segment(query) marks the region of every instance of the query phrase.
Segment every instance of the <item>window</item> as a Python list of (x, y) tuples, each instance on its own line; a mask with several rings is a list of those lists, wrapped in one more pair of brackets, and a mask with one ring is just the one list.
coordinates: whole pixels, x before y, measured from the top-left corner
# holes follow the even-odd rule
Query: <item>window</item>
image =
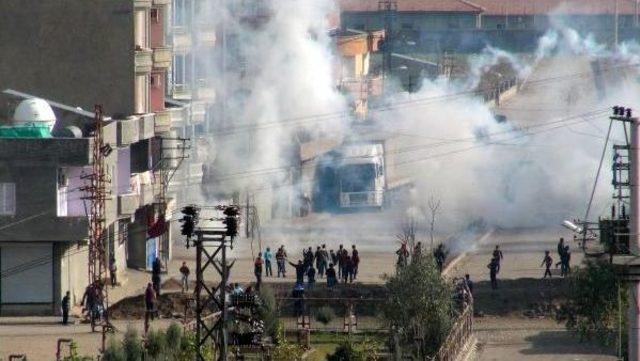
[(135, 88), (136, 92), (135, 97), (135, 112), (138, 114), (148, 113), (148, 98), (149, 88), (148, 83), (149, 83), (148, 79), (146, 75), (137, 75), (135, 81)]
[(155, 23), (159, 23), (159, 9), (155, 8), (152, 8), (150, 11), (150, 17), (152, 22)]
[(185, 0), (173, 0), (173, 9), (172, 13), (173, 17), (173, 25), (177, 27), (183, 26), (187, 26), (187, 10)]
[(162, 78), (161, 74), (152, 74), (151, 77), (150, 82), (151, 80), (151, 87), (155, 89), (160, 88), (162, 85)]
[(135, 45), (144, 48), (148, 48), (148, 36), (147, 15), (146, 10), (137, 10), (135, 13), (135, 19), (134, 17), (135, 25)]
[(15, 183), (0, 183), (0, 215), (15, 215)]

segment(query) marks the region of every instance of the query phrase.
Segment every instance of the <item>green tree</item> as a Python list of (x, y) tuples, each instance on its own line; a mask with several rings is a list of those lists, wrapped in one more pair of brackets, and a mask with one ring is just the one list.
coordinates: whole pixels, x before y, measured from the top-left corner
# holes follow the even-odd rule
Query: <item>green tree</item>
[(275, 339), (276, 337), (278, 326), (278, 320), (276, 300), (274, 290), (269, 286), (263, 285), (259, 292), (260, 307), (258, 309), (258, 316), (263, 322), (265, 335), (269, 336)]
[(401, 350), (418, 358), (423, 358), (436, 352), (448, 334), (454, 320), (454, 310), (452, 300), (452, 290), (449, 284), (444, 281), (432, 257), (425, 255), (413, 258), (409, 265), (398, 269), (394, 276), (385, 275), (386, 285), (389, 294), (382, 307), (382, 317), (390, 328), (393, 341), (392, 347), (398, 354)]
[(304, 353), (304, 349), (300, 346), (296, 344), (289, 343), (284, 336), (284, 332), (283, 328), (280, 323), (277, 328), (275, 340), (275, 346), (272, 352), (272, 359), (280, 361), (301, 361)]
[[(581, 340), (595, 340), (606, 346), (615, 345), (618, 338), (617, 330), (620, 325), (624, 333), (626, 329), (626, 318), (624, 314), (622, 318), (622, 325), (619, 324), (619, 310), (626, 310), (628, 303), (625, 284), (618, 278), (611, 264), (601, 260), (593, 260), (585, 263), (583, 267), (575, 270), (570, 279), (570, 291), (566, 301), (562, 306), (558, 315), (558, 320), (565, 323), (566, 327), (577, 334)], [(622, 335), (622, 345), (625, 350), (626, 336)], [(619, 300), (620, 291), (620, 305)]]

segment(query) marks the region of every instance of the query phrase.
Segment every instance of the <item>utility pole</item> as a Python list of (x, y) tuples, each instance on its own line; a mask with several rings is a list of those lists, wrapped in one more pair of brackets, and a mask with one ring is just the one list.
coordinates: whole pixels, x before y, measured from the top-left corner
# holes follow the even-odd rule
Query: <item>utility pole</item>
[[(112, 330), (108, 317), (108, 288), (106, 284), (107, 272), (106, 247), (105, 239), (107, 238), (106, 225), (105, 204), (107, 196), (106, 184), (110, 182), (105, 171), (105, 159), (113, 150), (110, 145), (104, 143), (103, 125), (103, 109), (101, 105), (95, 105), (94, 114), (95, 112), (94, 122), (92, 152), (92, 173), (81, 177), (88, 183), (79, 189), (89, 194), (81, 198), (91, 201), (91, 210), (89, 216), (90, 227), (89, 232), (88, 259), (88, 275), (89, 289), (94, 292), (95, 302), (102, 302), (103, 310), (102, 319), (97, 321), (101, 327), (102, 337), (102, 348), (104, 352), (106, 340), (106, 334)], [(92, 330), (97, 326), (93, 309), (89, 310)]]
[[(239, 219), (239, 206), (217, 206), (217, 210), (222, 210), (225, 216), (222, 220), (226, 227), (225, 229), (196, 229), (195, 233), (197, 237), (195, 241), (196, 251), (196, 284), (195, 289), (196, 339), (197, 361), (205, 361), (203, 349), (208, 341), (215, 346), (218, 353), (217, 361), (227, 361), (227, 331), (228, 309), (226, 294), (227, 283), (230, 269), (234, 265), (227, 263), (226, 251), (227, 247), (232, 246), (233, 240), (237, 235)], [(214, 268), (220, 277), (220, 281), (217, 286), (211, 287), (205, 282), (204, 273), (210, 267)], [(220, 315), (210, 326), (205, 314), (205, 310), (210, 312), (214, 309), (219, 310)], [(209, 252), (212, 247), (214, 252)], [(215, 259), (219, 256), (220, 260)]]
[[(615, 106), (613, 116), (609, 119), (622, 122), (625, 129), (625, 135), (630, 134), (626, 145), (620, 146), (614, 145), (614, 186), (620, 186), (628, 188), (628, 198), (619, 191), (617, 197), (621, 200), (628, 199), (629, 208), (628, 217), (628, 232), (611, 232), (614, 244), (611, 253), (611, 260), (617, 271), (619, 277), (630, 283), (628, 294), (629, 307), (627, 311), (628, 329), (628, 351), (627, 356), (629, 361), (640, 361), (640, 261), (638, 257), (640, 253), (640, 162), (640, 132), (638, 118), (632, 117), (632, 110), (624, 107)], [(619, 170), (629, 169), (627, 179), (615, 174)], [(623, 207), (620, 219), (624, 222), (627, 218)], [(624, 161), (625, 155), (621, 154), (622, 150), (628, 152), (628, 163)], [(602, 237), (603, 231), (601, 226), (600, 232)], [(630, 128), (627, 134), (627, 124)], [(628, 246), (624, 244), (628, 239)]]

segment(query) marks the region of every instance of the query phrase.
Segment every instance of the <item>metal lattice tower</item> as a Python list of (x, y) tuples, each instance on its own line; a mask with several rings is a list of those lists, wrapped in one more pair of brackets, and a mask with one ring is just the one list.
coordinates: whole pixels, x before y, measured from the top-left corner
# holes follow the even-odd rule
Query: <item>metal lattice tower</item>
[(102, 299), (104, 307), (104, 314), (102, 322), (102, 350), (105, 346), (106, 334), (110, 329), (108, 317), (108, 291), (106, 285), (106, 281), (108, 269), (106, 258), (106, 235), (105, 202), (107, 197), (106, 184), (109, 180), (106, 175), (104, 162), (105, 154), (110, 147), (104, 145), (103, 130), (103, 111), (101, 105), (95, 105), (92, 153), (92, 173), (82, 177), (88, 184), (80, 189), (88, 194), (84, 198), (90, 200), (91, 204), (89, 218), (88, 274), (89, 284), (98, 287), (98, 296)]

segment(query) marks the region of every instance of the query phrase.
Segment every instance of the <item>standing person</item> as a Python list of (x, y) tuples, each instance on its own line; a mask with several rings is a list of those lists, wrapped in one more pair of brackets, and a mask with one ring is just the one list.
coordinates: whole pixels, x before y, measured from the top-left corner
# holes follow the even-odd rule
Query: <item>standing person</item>
[(284, 246), (281, 246), (278, 250), (276, 254), (276, 258), (278, 270), (277, 277), (280, 277), (281, 274), (284, 279), (286, 276), (286, 269), (285, 267), (286, 253), (284, 249)]
[(434, 251), (434, 257), (438, 268), (440, 272), (442, 272), (444, 264), (446, 260), (446, 254), (444, 250), (444, 246), (441, 242)]
[(265, 276), (268, 277), (272, 277), (272, 258), (273, 256), (269, 246), (268, 248), (267, 246), (265, 253), (264, 251), (264, 256)]
[(493, 258), (496, 258), (498, 262), (500, 269), (500, 264), (503, 258), (503, 254), (499, 247), (499, 245), (496, 245), (494, 250), (493, 253)]
[(95, 284), (91, 282), (86, 288), (82, 298), (81, 303), (88, 315), (92, 325), (94, 324), (96, 313), (96, 295)]
[(263, 261), (261, 257), (261, 253), (258, 253), (258, 255), (254, 263), (254, 274), (256, 278), (256, 290), (260, 290), (261, 283), (262, 279), (262, 271)]
[(320, 246), (317, 246), (317, 248), (315, 254), (315, 261), (317, 272), (319, 278), (322, 278), (324, 274), (324, 269), (322, 265), (323, 259), (322, 251)]
[(417, 242), (413, 250), (413, 257), (417, 259), (418, 258), (422, 255), (422, 247), (421, 242)]
[(353, 261), (349, 255), (347, 255), (344, 262), (344, 268), (342, 272), (343, 276), (343, 282), (346, 283), (348, 282), (351, 283), (353, 282)]
[(320, 272), (322, 278), (325, 274), (328, 267), (329, 262), (330, 264), (329, 253), (327, 252), (326, 245), (322, 243), (321, 252), (320, 250), (321, 259), (320, 263), (321, 269), (317, 270)]
[(152, 265), (152, 283), (158, 297), (160, 296), (161, 280), (161, 271), (163, 267), (162, 263), (158, 257), (156, 257)]
[(561, 261), (563, 256), (564, 250), (564, 239), (562, 236), (559, 240), (557, 247), (557, 248), (558, 257)]
[(344, 277), (343, 272), (344, 266), (344, 262), (345, 260), (343, 254), (344, 249), (342, 244), (340, 244), (336, 254), (337, 258), (338, 275), (339, 279)]
[(188, 282), (188, 278), (190, 273), (190, 269), (187, 266), (186, 262), (183, 262), (181, 267), (180, 267), (179, 271), (181, 274), (181, 280), (182, 292), (188, 292), (189, 288)]
[(497, 275), (499, 271), (499, 262), (496, 258), (492, 258), (491, 262), (487, 265), (487, 269), (488, 267), (490, 271), (490, 275), (491, 285), (492, 289), (495, 290), (498, 288), (497, 279)]
[(352, 278), (355, 279), (357, 278), (358, 269), (360, 260), (358, 250), (357, 250), (355, 245), (352, 245), (352, 254), (351, 259), (353, 266), (352, 265), (353, 270), (352, 274)]
[(553, 263), (553, 261), (548, 250), (545, 250), (545, 255), (542, 262), (540, 266), (541, 268), (544, 264), (545, 266), (545, 271), (543, 277), (543, 279), (547, 277), (547, 274), (551, 279), (552, 275), (550, 269)]
[(333, 263), (330, 263), (326, 273), (327, 277), (327, 287), (332, 290), (335, 285), (337, 280), (336, 277), (336, 272)]
[(563, 276), (567, 276), (570, 272), (570, 264), (571, 254), (569, 246), (568, 245), (564, 247), (564, 253), (563, 251), (564, 256), (563, 263), (563, 269), (564, 273)]
[(299, 259), (297, 264), (290, 262), (288, 263), (295, 268), (296, 272), (296, 283), (301, 285), (305, 283), (304, 282), (305, 268), (303, 262)]
[(402, 243), (400, 248), (396, 251), (397, 257), (398, 255), (397, 266), (399, 267), (403, 267), (407, 265), (408, 264), (408, 260), (409, 252), (408, 252), (406, 243)]
[(62, 314), (62, 324), (67, 326), (68, 322), (70, 306), (70, 293), (71, 292), (67, 291), (61, 302)]
[(148, 283), (148, 285), (145, 291), (145, 334), (149, 327), (149, 321), (154, 319), (156, 311), (156, 291), (152, 283)]
[(312, 290), (314, 287), (315, 283), (316, 269), (315, 269), (312, 264), (311, 267), (307, 270), (308, 288), (310, 290)]
[(336, 253), (331, 248), (329, 255), (330, 258), (329, 263), (332, 263), (335, 267), (338, 263), (338, 257)]
[(113, 254), (110, 255), (109, 266), (110, 280), (112, 288), (116, 286), (117, 284), (117, 267), (115, 258)]
[(470, 276), (469, 274), (465, 274), (465, 276), (464, 281), (472, 296), (473, 296), (474, 288), (474, 283), (470, 280)]

